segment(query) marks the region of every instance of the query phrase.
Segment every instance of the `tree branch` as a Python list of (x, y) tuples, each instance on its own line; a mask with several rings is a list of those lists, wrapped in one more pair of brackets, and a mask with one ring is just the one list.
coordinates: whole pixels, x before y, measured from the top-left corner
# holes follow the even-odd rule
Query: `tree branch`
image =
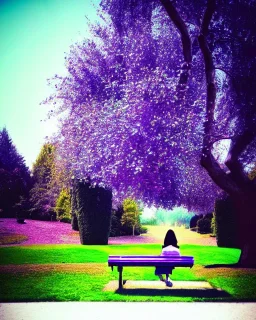
[(185, 23), (174, 6), (173, 5), (169, 0), (160, 0), (167, 13), (174, 24), (178, 30), (181, 36), (183, 54), (185, 62), (183, 63), (179, 81), (178, 85), (178, 89), (180, 93), (178, 98), (182, 98), (184, 97), (184, 93), (188, 79), (191, 68), (192, 57), (191, 42), (187, 27)]
[(170, 18), (179, 31), (181, 35), (182, 45), (183, 49), (183, 53), (185, 61), (189, 64), (191, 64), (192, 60), (191, 45), (190, 37), (185, 23), (180, 16), (176, 9), (173, 5), (169, 0), (160, 0)]
[(228, 154), (227, 159), (225, 163), (226, 165), (229, 169), (231, 173), (231, 175), (233, 179), (240, 187), (245, 188), (251, 185), (252, 183), (248, 176), (244, 171), (242, 165), (238, 159), (239, 157), (249, 144), (252, 142), (256, 135), (256, 133), (250, 130), (245, 130), (241, 135), (236, 138), (233, 138), (231, 144), (230, 150)]
[(213, 61), (212, 54), (208, 46), (207, 39), (206, 39), (208, 32), (210, 23), (216, 8), (216, 4), (215, 0), (208, 0), (207, 5), (202, 22), (200, 33), (199, 38), (198, 36), (199, 45), (203, 55), (205, 67), (207, 90), (206, 113), (206, 120), (204, 124), (204, 133), (202, 154), (201, 161), (201, 165), (205, 168), (212, 179), (219, 187), (225, 191), (230, 194), (236, 194), (239, 190), (238, 186), (234, 182), (229, 175), (227, 175), (221, 167), (213, 156), (211, 152), (213, 144), (212, 139), (212, 129), (214, 122), (214, 116), (216, 97), (215, 70)]

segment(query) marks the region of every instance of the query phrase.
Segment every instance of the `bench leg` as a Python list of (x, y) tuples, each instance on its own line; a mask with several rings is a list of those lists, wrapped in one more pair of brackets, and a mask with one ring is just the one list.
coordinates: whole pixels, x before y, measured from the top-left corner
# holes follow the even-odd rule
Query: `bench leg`
[(122, 274), (123, 268), (122, 266), (118, 266), (119, 278), (119, 289), (118, 287), (119, 290), (123, 288)]

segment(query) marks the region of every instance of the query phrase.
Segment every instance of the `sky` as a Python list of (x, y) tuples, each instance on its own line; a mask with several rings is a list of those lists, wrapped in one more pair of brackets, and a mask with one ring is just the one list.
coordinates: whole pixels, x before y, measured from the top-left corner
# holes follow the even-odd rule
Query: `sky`
[(69, 52), (70, 45), (88, 34), (85, 15), (94, 21), (96, 17), (96, 10), (92, 3), (98, 4), (100, 0), (0, 0), (0, 125), (0, 129), (6, 127), (18, 151), (24, 158), (30, 168), (38, 155), (46, 137), (51, 135), (56, 129), (56, 121), (45, 121), (47, 113), (47, 107), (39, 104), (49, 95), (51, 90), (47, 85), (47, 79), (52, 77), (56, 74), (65, 74), (64, 59), (65, 52)]

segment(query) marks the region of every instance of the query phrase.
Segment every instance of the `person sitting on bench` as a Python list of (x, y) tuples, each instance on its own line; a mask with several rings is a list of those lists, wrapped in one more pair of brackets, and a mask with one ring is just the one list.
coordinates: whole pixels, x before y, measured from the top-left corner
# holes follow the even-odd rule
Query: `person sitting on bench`
[[(173, 230), (169, 229), (166, 234), (162, 248), (161, 256), (177, 255), (180, 256), (179, 245), (178, 247), (176, 235)], [(157, 275), (161, 281), (165, 282), (167, 287), (172, 287), (172, 285), (173, 285), (169, 276), (172, 272), (173, 268), (171, 267), (156, 267), (155, 271), (155, 275)], [(164, 280), (163, 275), (164, 273), (166, 276), (166, 280)]]

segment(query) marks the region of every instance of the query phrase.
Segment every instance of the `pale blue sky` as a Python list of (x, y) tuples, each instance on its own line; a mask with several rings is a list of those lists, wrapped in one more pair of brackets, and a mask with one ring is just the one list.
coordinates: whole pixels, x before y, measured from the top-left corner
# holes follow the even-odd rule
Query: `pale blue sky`
[[(50, 94), (50, 89), (47, 85), (47, 78), (51, 78), (55, 73), (60, 74), (64, 72), (64, 52), (68, 52), (71, 44), (82, 36), (87, 36), (86, 15), (95, 21), (96, 14), (90, 0), (0, 0), (0, 129), (6, 126), (20, 154), (24, 156), (27, 164), (30, 168), (37, 156), (44, 141), (44, 137), (52, 134), (55, 127), (54, 122), (42, 121), (46, 116), (46, 107), (38, 104)], [(92, 0), (96, 5), (100, 0)]]

